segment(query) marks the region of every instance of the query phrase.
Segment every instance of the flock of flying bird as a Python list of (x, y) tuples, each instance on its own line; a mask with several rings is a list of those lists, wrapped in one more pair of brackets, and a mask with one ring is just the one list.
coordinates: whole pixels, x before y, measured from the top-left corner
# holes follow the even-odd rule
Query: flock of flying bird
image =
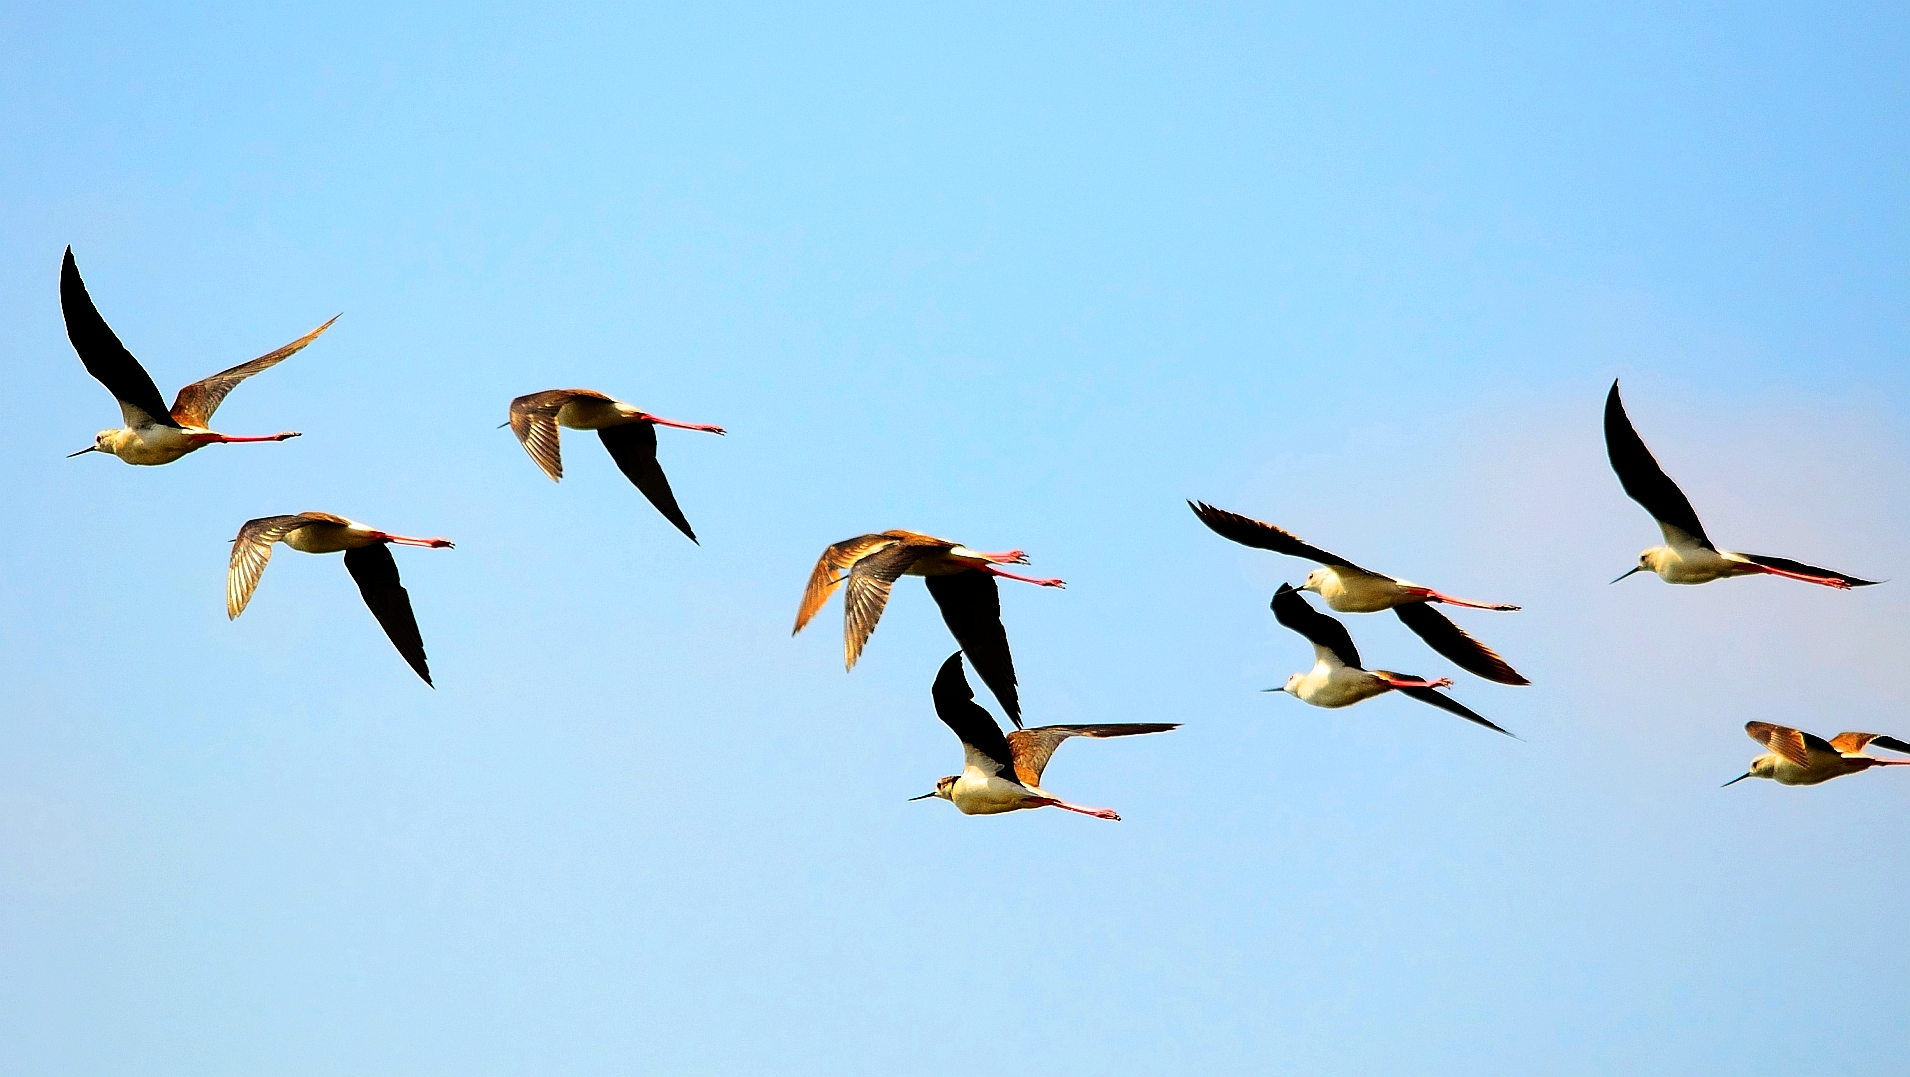
[[(964, 746), (964, 768), (916, 799), (946, 798), (965, 814), (991, 814), (1049, 806), (1117, 821), (1114, 811), (1077, 805), (1050, 795), (1039, 782), (1061, 741), (1166, 732), (1176, 723), (1124, 723), (1023, 728), (1013, 661), (1001, 615), (997, 578), (1059, 589), (1064, 581), (1015, 574), (999, 566), (1028, 563), (1023, 551), (983, 552), (919, 532), (892, 530), (846, 539), (825, 548), (807, 582), (793, 628), (798, 633), (844, 584), (844, 667), (855, 666), (900, 576), (921, 576), (960, 649), (942, 664), (931, 689), (935, 710)], [(1276, 690), (1314, 706), (1338, 709), (1394, 690), (1505, 735), (1509, 732), (1444, 693), (1454, 682), (1364, 667), (1349, 631), (1303, 597), (1310, 591), (1337, 614), (1391, 611), (1438, 654), (1466, 672), (1507, 686), (1530, 684), (1510, 664), (1433, 607), (1437, 605), (1514, 612), (1516, 605), (1474, 602), (1364, 568), (1270, 524), (1198, 502), (1188, 503), (1199, 520), (1224, 539), (1315, 563), (1300, 587), (1282, 583), (1270, 602), (1275, 620), (1313, 644), (1315, 663)], [(284, 441), (298, 432), (232, 437), (209, 428), (217, 407), (238, 384), (309, 346), (337, 320), (337, 316), (285, 346), (184, 387), (168, 408), (149, 374), (122, 344), (93, 304), (68, 247), (61, 268), (60, 299), (69, 338), (84, 366), (119, 402), (124, 426), (100, 432), (87, 449), (139, 465), (165, 465), (210, 444)], [(229, 558), (227, 616), (235, 620), (250, 602), (277, 543), (313, 554), (341, 552), (363, 600), (403, 658), (428, 685), (432, 682), (421, 634), (390, 545), (452, 548), (450, 540), (394, 534), (335, 514), (307, 512), (254, 518), (241, 525)], [(1604, 405), (1604, 430), (1610, 462), (1625, 492), (1654, 516), (1666, 542), (1641, 552), (1638, 565), (1619, 577), (1650, 571), (1669, 583), (1693, 585), (1736, 576), (1772, 575), (1845, 590), (1876, 582), (1782, 558), (1734, 552), (1713, 545), (1686, 497), (1659, 465), (1629, 422), (1615, 381)], [(507, 422), (535, 463), (554, 481), (561, 480), (560, 428), (595, 431), (618, 467), (672, 525), (697, 541), (657, 459), (657, 425), (723, 435), (722, 427), (665, 419), (591, 389), (553, 389), (514, 398)], [(1875, 733), (1845, 732), (1827, 741), (1801, 730), (1751, 721), (1745, 731), (1766, 748), (1744, 775), (1804, 786), (1879, 766), (1910, 765), (1865, 753), (1872, 746), (1910, 755), (1910, 743)], [(1017, 728), (1007, 735), (975, 697), (963, 670), (963, 655)]]

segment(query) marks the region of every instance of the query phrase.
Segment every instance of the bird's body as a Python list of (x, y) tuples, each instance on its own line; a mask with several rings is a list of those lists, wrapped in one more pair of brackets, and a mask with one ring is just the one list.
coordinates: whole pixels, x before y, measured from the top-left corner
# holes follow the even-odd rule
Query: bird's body
[(1428, 680), (1413, 675), (1362, 668), (1359, 655), (1346, 628), (1334, 619), (1313, 609), (1296, 588), (1283, 583), (1270, 604), (1277, 622), (1310, 640), (1317, 659), (1311, 670), (1292, 674), (1279, 691), (1321, 708), (1346, 707), (1395, 690), (1413, 698), (1448, 711), (1500, 733), (1509, 732), (1436, 690), (1452, 685), (1449, 679)]
[(300, 552), (315, 554), (344, 553), (346, 566), (357, 584), (364, 601), (401, 655), (427, 685), (432, 683), (425, 651), (408, 595), (388, 547), (393, 544), (452, 549), (453, 544), (444, 538), (420, 538), (384, 532), (347, 518), (326, 513), (307, 513), (259, 518), (245, 522), (234, 542), (228, 569), (227, 598), (229, 619), (236, 619), (246, 608), (271, 556), (272, 546), (279, 541)]
[(87, 370), (113, 394), (122, 412), (123, 427), (98, 432), (94, 445), (70, 455), (97, 452), (112, 455), (131, 465), (154, 466), (170, 463), (209, 444), (283, 441), (300, 435), (295, 432), (243, 437), (226, 435), (210, 429), (209, 422), (225, 396), (242, 381), (274, 365), (310, 344), (337, 320), (336, 316), (301, 338), (271, 352), (182, 388), (168, 408), (150, 376), (118, 339), (93, 304), (69, 248), (63, 259), (60, 285), (62, 308), (69, 339)]
[(1004, 571), (998, 565), (1027, 563), (1023, 551), (979, 552), (958, 543), (917, 532), (897, 529), (864, 535), (833, 544), (822, 553), (807, 584), (792, 633), (800, 632), (841, 584), (850, 585), (844, 604), (845, 669), (853, 668), (881, 616), (895, 581), (906, 574), (923, 577), (951, 632), (1018, 728), (1021, 724), (1015, 672), (1001, 616), (997, 576), (1049, 587), (1065, 586), (1062, 580), (1033, 578)]
[(1724, 784), (1729, 785), (1748, 777), (1767, 778), (1784, 785), (1812, 785), (1877, 767), (1910, 765), (1910, 759), (1900, 760), (1883, 759), (1865, 754), (1863, 749), (1872, 744), (1898, 752), (1910, 753), (1910, 744), (1889, 736), (1860, 732), (1844, 732), (1828, 741), (1796, 729), (1760, 722), (1749, 722), (1746, 726), (1747, 735), (1771, 750), (1753, 759), (1748, 773)]
[(1200, 520), (1219, 535), (1237, 543), (1314, 561), (1321, 566), (1311, 571), (1299, 589), (1319, 594), (1332, 611), (1344, 613), (1372, 613), (1390, 610), (1435, 651), (1466, 670), (1489, 680), (1514, 686), (1530, 683), (1499, 656), (1431, 607), (1433, 603), (1499, 611), (1517, 611), (1518, 606), (1477, 602), (1457, 598), (1412, 582), (1374, 572), (1310, 544), (1280, 527), (1191, 500), (1188, 504)]
[(1063, 741), (1077, 736), (1103, 738), (1162, 732), (1179, 727), (1172, 723), (1137, 723), (1040, 727), (1004, 734), (986, 710), (978, 705), (962, 671), (961, 651), (944, 662), (933, 685), (933, 696), (938, 717), (959, 737), (966, 756), (962, 773), (941, 778), (933, 792), (913, 799), (936, 797), (950, 801), (965, 815), (990, 815), (1050, 806), (1118, 822), (1120, 816), (1109, 809), (1085, 807), (1067, 802), (1042, 789), (1040, 782), (1053, 752)]
[(508, 423), (530, 456), (556, 482), (563, 476), (559, 427), (595, 431), (621, 471), (671, 523), (695, 543), (696, 537), (676, 501), (667, 478), (656, 458), (656, 426), (661, 425), (720, 434), (726, 433), (720, 426), (680, 422), (658, 416), (590, 389), (555, 389), (516, 397), (510, 404)]
[(1873, 585), (1873, 581), (1779, 557), (1743, 553), (1718, 547), (1710, 540), (1687, 497), (1662, 469), (1629, 421), (1615, 380), (1607, 396), (1603, 421), (1609, 461), (1627, 495), (1647, 510), (1658, 524), (1665, 544), (1642, 550), (1637, 567), (1618, 577), (1619, 581), (1637, 572), (1651, 572), (1670, 584), (1697, 585), (1739, 576), (1772, 575), (1840, 589)]

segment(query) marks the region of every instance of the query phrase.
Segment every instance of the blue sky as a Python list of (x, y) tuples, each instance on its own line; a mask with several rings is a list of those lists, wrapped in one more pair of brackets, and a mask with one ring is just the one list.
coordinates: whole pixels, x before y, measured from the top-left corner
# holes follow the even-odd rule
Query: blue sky
[[(1606, 586), (1657, 534), (1605, 467), (1598, 419), (1605, 386), (1623, 376), (1633, 420), (1722, 543), (1903, 581), (1910, 551), (1906, 290), (1907, 16), (1893, 8), (1478, 6), (1430, 15), (1384, 9), (1036, 7), (514, 10), (23, 5), (0, 10), (0, 326), (12, 395), (0, 451), (14, 522), (0, 602), (0, 1068), (23, 1074), (903, 1073), (991, 1060), (1049, 1073), (1896, 1073), (1888, 1016), (1910, 1006), (1898, 920), (1910, 872), (1889, 841), (1910, 796), (1896, 772), (1798, 790), (1728, 780), (1756, 753), (1745, 720), (1910, 734), (1901, 683), (1910, 601), (1902, 582), (1846, 594), (1775, 580)], [(967, 819), (942, 802), (905, 804), (961, 759), (927, 692), (951, 645), (929, 598), (905, 580), (856, 671), (841, 671), (837, 605), (793, 641), (787, 631), (810, 564), (827, 542), (896, 526), (1029, 554), (1069, 589), (1003, 588), (1029, 722), (1184, 721), (1173, 735), (1065, 747), (1048, 784), (1127, 817), (1117, 825), (1052, 811)], [(1397, 697), (1331, 713), (1263, 693), (1310, 657), (1266, 612), (1267, 595), (1309, 566), (1223, 543), (1190, 517), (1189, 496), (1275, 521), (1368, 565), (1525, 611), (1456, 615), (1536, 682), (1514, 690), (1460, 675), (1456, 696), (1524, 737), (1512, 742)], [(305, 432), (284, 445), (213, 447), (163, 469), (64, 459), (118, 414), (65, 342), (55, 282), (68, 243), (106, 317), (166, 392), (344, 315), (314, 346), (235, 392), (218, 415), (230, 433)], [(242, 620), (223, 616), (226, 542), (246, 518), (313, 508), (458, 542), (456, 551), (397, 550), (440, 687), (424, 689), (382, 638), (337, 561), (281, 551)], [(661, 457), (702, 546), (676, 535), (584, 434), (553, 486), (498, 424), (513, 395), (578, 384), (731, 434), (660, 431)], [(1349, 621), (1373, 665), (1454, 673), (1388, 617)]]

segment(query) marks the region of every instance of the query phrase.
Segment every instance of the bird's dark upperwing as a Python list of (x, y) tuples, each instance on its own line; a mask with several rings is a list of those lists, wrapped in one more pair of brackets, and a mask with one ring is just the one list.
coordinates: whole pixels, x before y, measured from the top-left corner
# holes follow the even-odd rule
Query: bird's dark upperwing
[(958, 651), (947, 659), (938, 672), (932, 691), (936, 714), (957, 736), (968, 750), (973, 762), (985, 761), (994, 765), (996, 773), (1011, 781), (1016, 781), (1013, 752), (995, 720), (984, 708), (973, 702), (974, 696), (962, 669), (962, 654)]
[(1410, 603), (1393, 608), (1397, 617), (1435, 651), (1466, 670), (1486, 679), (1509, 685), (1526, 685), (1530, 683), (1492, 650), (1472, 637), (1427, 603)]
[(169, 413), (173, 420), (184, 426), (206, 427), (226, 395), (242, 381), (278, 363), (307, 346), (332, 325), (340, 315), (335, 315), (332, 319), (300, 338), (271, 352), (186, 386), (180, 390)]
[(1189, 505), (1200, 520), (1216, 533), (1234, 542), (1305, 559), (1324, 565), (1341, 566), (1363, 573), (1369, 572), (1348, 560), (1315, 547), (1279, 527), (1202, 503), (1189, 501)]
[(1871, 586), (1879, 582), (1861, 579), (1836, 571), (1809, 565), (1789, 559), (1755, 554), (1739, 554), (1746, 559), (1755, 564), (1809, 577), (1840, 582), (1849, 587)]
[(105, 386), (121, 404), (124, 420), (129, 427), (151, 424), (179, 426), (170, 415), (161, 395), (150, 376), (119, 340), (96, 309), (79, 274), (70, 247), (64, 254), (60, 283), (61, 305), (69, 338), (87, 371)]
[(1163, 732), (1179, 728), (1179, 723), (1126, 723), (1112, 724), (1051, 726), (1015, 731), (1006, 737), (1013, 754), (1017, 779), (1023, 786), (1038, 787), (1046, 767), (1054, 752), (1063, 741), (1072, 737), (1106, 738)]
[(696, 537), (675, 500), (667, 479), (656, 458), (657, 441), (654, 423), (638, 421), (599, 429), (599, 437), (621, 470), (664, 516), (695, 543)]
[(432, 684), (423, 643), (406, 589), (402, 586), (395, 561), (387, 543), (346, 550), (344, 562), (358, 586), (363, 599), (394, 645), (410, 666), (428, 685)]
[[(1626, 493), (1649, 512), (1663, 529), (1677, 529), (1706, 549), (1715, 549), (1688, 499), (1663, 470), (1630, 423), (1619, 394), (1618, 382), (1614, 381), (1605, 404), (1604, 429), (1610, 463)], [(1666, 531), (1666, 544), (1677, 545), (1676, 537)]]
[(845, 623), (845, 668), (852, 668), (880, 618), (894, 582), (921, 558), (939, 550), (933, 547), (897, 542), (859, 559), (850, 569), (844, 603)]
[(979, 569), (945, 575), (924, 576), (928, 590), (936, 602), (949, 629), (979, 676), (994, 694), (1018, 730), (1022, 725), (1013, 660), (1000, 615), (999, 587), (993, 576)]
[[(1463, 717), (1473, 722), (1500, 733), (1511, 736), (1509, 732), (1436, 689), (1420, 687), (1397, 688), (1400, 693)], [(1405, 674), (1396, 674), (1403, 679), (1424, 679)]]
[(1272, 599), (1271, 607), (1277, 621), (1284, 626), (1300, 634), (1317, 646), (1325, 648), (1334, 654), (1342, 664), (1355, 669), (1361, 669), (1360, 658), (1347, 629), (1335, 619), (1314, 609), (1291, 584), (1283, 583)]

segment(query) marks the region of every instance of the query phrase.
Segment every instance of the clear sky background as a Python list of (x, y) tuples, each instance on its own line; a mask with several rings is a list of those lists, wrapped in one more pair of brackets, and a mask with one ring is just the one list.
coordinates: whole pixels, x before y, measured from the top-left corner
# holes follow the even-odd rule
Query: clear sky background
[[(995, 6), (545, 10), (10, 4), (0, 15), (0, 339), (8, 385), (0, 453), (10, 519), (0, 606), (0, 1069), (10, 1074), (905, 1074), (976, 1064), (1046, 1073), (1900, 1074), (1910, 775), (1884, 771), (1805, 790), (1726, 781), (1756, 754), (1745, 720), (1908, 734), (1910, 286), (1910, 21), (1897, 6), (1483, 7), (1445, 11)], [(839, 605), (789, 638), (805, 573), (827, 542), (895, 526), (1029, 554), (1068, 590), (1002, 587), (1029, 722), (1184, 721), (1172, 735), (1064, 747), (1047, 784), (1126, 822), (1041, 811), (974, 819), (918, 795), (961, 760), (927, 693), (952, 644), (921, 584), (904, 580), (857, 670), (842, 672)], [(1311, 566), (1224, 543), (1188, 514), (1190, 496), (1277, 522), (1367, 565), (1525, 611), (1454, 614), (1536, 682), (1516, 690), (1460, 674), (1383, 615), (1347, 619), (1371, 664), (1460, 680), (1455, 695), (1523, 737), (1511, 741), (1399, 697), (1332, 713), (1259, 692), (1311, 662), (1306, 643), (1271, 622), (1268, 595)], [(65, 341), (55, 282), (69, 242), (101, 310), (165, 392), (345, 316), (313, 347), (234, 392), (217, 418), (230, 433), (305, 432), (284, 445), (212, 447), (163, 469), (65, 458), (118, 416)], [(439, 686), (424, 688), (379, 633), (338, 560), (280, 550), (243, 619), (223, 614), (227, 542), (246, 518), (313, 508), (458, 542), (455, 551), (398, 549)], [(1607, 469), (1598, 416), (1614, 376), (1642, 433), (1723, 544), (1897, 581), (1851, 594), (1764, 578), (1687, 589), (1617, 576), (1658, 533)], [(626, 483), (589, 434), (568, 436), (567, 479), (552, 485), (498, 424), (515, 394), (583, 385), (731, 435), (660, 431), (661, 457), (703, 545), (686, 542)]]

